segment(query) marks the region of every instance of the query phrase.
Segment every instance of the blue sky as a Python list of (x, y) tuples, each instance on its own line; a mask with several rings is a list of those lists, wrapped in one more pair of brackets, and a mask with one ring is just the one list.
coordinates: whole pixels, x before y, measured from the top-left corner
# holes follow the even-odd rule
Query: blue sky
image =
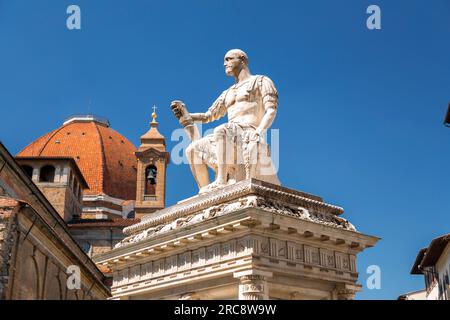
[[(204, 111), (233, 80), (224, 76), (223, 55), (230, 48), (242, 48), (249, 54), (252, 73), (269, 75), (279, 90), (279, 111), (273, 127), (280, 129), (280, 179), (285, 186), (322, 196), (328, 202), (345, 207), (345, 216), (362, 232), (383, 238), (378, 245), (359, 255), (358, 265), (363, 292), (357, 295), (361, 299), (395, 299), (399, 294), (423, 288), (423, 278), (408, 274), (417, 252), (434, 238), (450, 231), (449, 214), (450, 130), (443, 127), (442, 122), (450, 96), (450, 4), (449, 0), (417, 1), (282, 1), (193, 0), (189, 1), (100, 0), (40, 1), (0, 0), (0, 139), (14, 154), (39, 136), (58, 127), (70, 114), (91, 112), (107, 117), (113, 128), (138, 145), (140, 136), (147, 130), (153, 103), (158, 106), (159, 130), (166, 136), (170, 150), (177, 142), (170, 141), (171, 132), (179, 126), (169, 109), (170, 101), (181, 98), (192, 112)], [(194, 194), (196, 186), (187, 165), (170, 165), (168, 169), (167, 202), (171, 204)], [(71, 4), (80, 5), (82, 12), (82, 30), (70, 31), (66, 28), (66, 7)], [(366, 28), (366, 8), (371, 4), (380, 5), (382, 15), (382, 29), (371, 31)], [(382, 273), (381, 290), (368, 290), (365, 286), (367, 265), (380, 265)]]

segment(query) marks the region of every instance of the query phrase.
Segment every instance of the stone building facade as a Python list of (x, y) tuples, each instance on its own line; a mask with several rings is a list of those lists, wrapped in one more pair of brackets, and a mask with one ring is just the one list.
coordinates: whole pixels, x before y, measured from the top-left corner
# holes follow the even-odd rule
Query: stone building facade
[(446, 234), (432, 240), (428, 247), (419, 250), (412, 268), (411, 274), (416, 275), (422, 275), (424, 278), (425, 286), (424, 290), (401, 295), (398, 299), (407, 300), (450, 300), (450, 234)]
[[(0, 143), (0, 299), (65, 299), (69, 300), (86, 299), (105, 299), (109, 297), (109, 291), (107, 285), (107, 279), (71, 236), (68, 228), (63, 219), (44, 195), (4, 147)], [(73, 275), (69, 270), (75, 270)], [(67, 285), (69, 281), (73, 286)]]
[(139, 219), (126, 219), (119, 218), (100, 221), (96, 219), (82, 219), (69, 221), (68, 226), (70, 233), (86, 253), (91, 257), (112, 250), (125, 236), (123, 232), (123, 228), (139, 222)]
[[(132, 143), (122, 135), (111, 128), (110, 124), (106, 119), (90, 115), (75, 115), (65, 121), (61, 127), (35, 140), (17, 154), (16, 159), (52, 204), (64, 218), (72, 235), (87, 254), (91, 256), (111, 250), (124, 236), (122, 231), (124, 227), (139, 222), (134, 218), (136, 191), (136, 180), (137, 162), (135, 154), (136, 149)], [(42, 179), (48, 171), (48, 167), (54, 169), (46, 178)]]
[(63, 219), (67, 222), (82, 215), (82, 204), (83, 190), (87, 189), (88, 185), (73, 158), (57, 157), (16, 157), (16, 160), (27, 175), (35, 184), (47, 198)]

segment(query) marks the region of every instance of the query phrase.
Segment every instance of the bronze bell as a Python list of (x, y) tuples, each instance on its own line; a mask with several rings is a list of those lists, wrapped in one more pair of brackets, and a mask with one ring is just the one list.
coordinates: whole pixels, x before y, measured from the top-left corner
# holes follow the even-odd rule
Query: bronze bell
[(150, 182), (152, 184), (156, 184), (156, 176), (157, 172), (156, 168), (150, 168), (148, 171), (147, 178)]

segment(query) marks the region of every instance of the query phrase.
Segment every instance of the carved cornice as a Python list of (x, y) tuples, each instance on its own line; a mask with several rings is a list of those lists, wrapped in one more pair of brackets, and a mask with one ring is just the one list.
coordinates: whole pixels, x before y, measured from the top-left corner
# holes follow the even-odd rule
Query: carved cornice
[(166, 151), (161, 151), (157, 149), (150, 147), (150, 148), (142, 150), (139, 150), (135, 152), (135, 156), (143, 158), (144, 157), (150, 158), (148, 157), (154, 157), (158, 159), (162, 158), (167, 160), (168, 159), (170, 158), (170, 153)]
[(116, 248), (131, 244), (140, 242), (153, 237), (159, 236), (171, 231), (196, 224), (207, 220), (241, 210), (251, 208), (255, 208), (264, 211), (276, 214), (284, 215), (333, 227), (352, 231), (356, 231), (353, 225), (345, 219), (328, 213), (310, 211), (304, 207), (292, 205), (275, 200), (252, 195), (249, 195), (232, 201), (212, 206), (206, 209), (168, 221), (158, 224), (136, 232), (122, 240), (116, 247)]
[(224, 204), (243, 197), (253, 195), (280, 202), (289, 203), (290, 206), (300, 206), (311, 211), (316, 211), (328, 215), (339, 215), (343, 213), (343, 208), (325, 203), (318, 197), (279, 186), (274, 185), (253, 179), (249, 179), (237, 183), (193, 198), (177, 204), (168, 208), (161, 210), (156, 213), (143, 218), (141, 222), (132, 226), (125, 228), (123, 232), (127, 235), (131, 235), (145, 229), (163, 224), (215, 206)]

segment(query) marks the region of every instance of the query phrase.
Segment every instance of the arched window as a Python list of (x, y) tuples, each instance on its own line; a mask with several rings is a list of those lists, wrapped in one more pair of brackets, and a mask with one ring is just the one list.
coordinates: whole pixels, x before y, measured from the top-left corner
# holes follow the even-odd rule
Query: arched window
[(157, 169), (155, 166), (151, 165), (146, 168), (145, 173), (145, 195), (155, 195), (156, 193)]
[(27, 165), (23, 165), (21, 166), (26, 175), (30, 178), (32, 178), (33, 172), (33, 168), (31, 166)]
[(55, 174), (55, 167), (50, 165), (45, 165), (47, 166), (42, 167), (40, 171), (40, 177), (39, 182), (54, 182)]

